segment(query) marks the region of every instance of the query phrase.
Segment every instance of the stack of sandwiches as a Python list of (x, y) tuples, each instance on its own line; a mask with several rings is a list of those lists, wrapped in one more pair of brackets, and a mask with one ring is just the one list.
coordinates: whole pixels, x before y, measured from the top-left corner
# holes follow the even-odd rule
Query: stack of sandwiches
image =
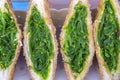
[[(13, 80), (14, 70), (15, 72), (15, 66), (20, 53), (21, 47), (22, 45), (24, 50), (23, 56), (24, 54), (26, 61), (32, 80), (54, 80), (55, 75), (56, 71), (57, 63), (58, 48), (58, 44), (59, 42), (61, 47), (60, 50), (62, 56), (66, 73), (68, 77), (68, 80), (85, 80), (87, 74), (92, 63), (95, 52), (98, 61), (101, 80), (120, 80), (120, 40), (119, 36), (120, 24), (120, 10), (119, 5), (117, 0), (99, 0), (99, 4), (97, 9), (98, 11), (96, 18), (94, 22), (92, 20), (90, 8), (90, 1), (88, 0), (71, 0), (71, 1), (66, 19), (60, 33), (60, 42), (57, 41), (56, 36), (56, 29), (52, 21), (49, 9), (48, 0), (30, 0), (30, 6), (28, 11), (24, 28), (23, 35), (17, 22), (17, 20), (12, 10), (11, 4), (10, 0), (0, 0), (0, 80)], [(23, 42), (22, 44), (22, 39), (24, 36)]]

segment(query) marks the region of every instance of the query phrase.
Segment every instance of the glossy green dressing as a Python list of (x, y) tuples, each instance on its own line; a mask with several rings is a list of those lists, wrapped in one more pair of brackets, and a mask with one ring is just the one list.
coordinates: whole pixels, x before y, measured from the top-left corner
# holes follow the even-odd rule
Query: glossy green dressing
[(89, 52), (89, 48), (88, 33), (87, 26), (86, 22), (87, 22), (86, 20), (88, 12), (87, 11), (87, 7), (82, 4), (81, 3), (80, 1), (79, 3), (75, 5), (74, 9), (75, 11), (73, 15), (70, 19), (68, 25), (64, 28), (65, 32), (65, 36), (63, 48), (62, 48), (65, 54), (69, 59), (70, 60), (66, 62), (65, 60), (65, 62), (69, 64), (71, 68), (71, 69), (73, 72), (78, 74), (82, 72), (84, 68), (85, 64), (85, 62), (87, 58), (90, 53)]
[(116, 17), (115, 14), (114, 8), (110, 1), (111, 0), (106, 0), (105, 3), (105, 7), (103, 15), (100, 23), (98, 29), (97, 36), (97, 40), (100, 47), (100, 52), (105, 61), (107, 66), (110, 71), (114, 70), (118, 69), (117, 68), (119, 53), (120, 49), (119, 51), (120, 46), (119, 33), (118, 35), (119, 29), (119, 25)]
[(15, 55), (16, 49), (18, 43), (16, 38), (17, 28), (15, 24), (15, 22), (8, 9), (8, 5), (6, 3), (5, 6), (4, 5), (6, 11), (7, 12), (5, 12), (0, 9), (0, 69), (5, 69), (9, 67), (10, 66)]
[(29, 46), (31, 57), (31, 61), (32, 59), (33, 66), (32, 66), (35, 72), (41, 76), (42, 76), (43, 80), (46, 80), (48, 77), (50, 69), (51, 59), (52, 59), (54, 54), (53, 55), (54, 51), (54, 46), (51, 34), (49, 29), (46, 24), (44, 19), (40, 14), (40, 13), (36, 7), (34, 6), (32, 9), (32, 10), (29, 20), (28, 24), (29, 36)]

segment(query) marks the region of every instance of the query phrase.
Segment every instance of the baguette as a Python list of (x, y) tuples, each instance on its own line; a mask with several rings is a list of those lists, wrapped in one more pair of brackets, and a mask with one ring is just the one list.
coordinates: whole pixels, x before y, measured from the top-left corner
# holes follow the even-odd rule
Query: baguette
[[(68, 14), (65, 21), (64, 25), (63, 25), (60, 37), (61, 50), (63, 61), (64, 59), (64, 65), (66, 73), (68, 77), (68, 80), (84, 80), (88, 71), (90, 66), (91, 66), (94, 54), (94, 50), (93, 33), (93, 29), (91, 17), (90, 7), (89, 0), (72, 0), (69, 9)], [(84, 27), (84, 31), (83, 29)], [(75, 33), (76, 31), (76, 35)], [(85, 42), (86, 40), (86, 44)], [(77, 26), (78, 25), (80, 26)], [(76, 38), (78, 39), (75, 39)], [(81, 46), (82, 45), (84, 46)]]
[[(94, 38), (95, 42), (96, 54), (98, 61), (99, 65), (99, 69), (101, 78), (101, 80), (120, 80), (120, 54), (119, 47), (118, 47), (120, 44), (119, 32), (120, 28), (120, 11), (119, 7), (118, 0), (99, 0), (99, 4), (97, 9), (98, 11), (94, 24)], [(110, 41), (107, 41), (108, 40)]]
[(15, 72), (15, 67), (18, 57), (19, 57), (22, 44), (21, 39), (22, 41), (22, 34), (20, 28), (18, 24), (15, 16), (12, 10), (12, 8), (10, 0), (0, 0), (0, 33), (1, 31), (0, 36), (0, 80), (13, 80), (14, 70)]
[[(28, 67), (32, 78), (32, 80), (54, 80), (56, 69), (57, 63), (58, 47), (57, 41), (56, 38), (56, 31), (55, 27), (52, 22), (49, 10), (48, 1), (46, 0), (30, 0), (30, 5), (29, 9), (27, 13), (27, 16), (24, 29), (24, 54), (27, 64)], [(32, 45), (30, 44), (32, 44), (35, 39), (37, 41)], [(42, 43), (46, 44), (43, 47), (42, 45), (41, 47)], [(34, 52), (33, 50), (35, 50), (37, 48), (39, 49)], [(36, 22), (36, 24), (34, 25), (30, 25), (33, 24)], [(36, 19), (40, 19), (41, 20), (36, 20)], [(32, 29), (30, 28), (35, 27)], [(31, 20), (35, 20), (33, 21), (32, 21)], [(38, 24), (40, 25), (35, 25)], [(38, 39), (40, 38), (41, 40)], [(40, 53), (39, 51), (40, 48)], [(34, 60), (37, 59), (39, 60)], [(37, 14), (37, 18), (36, 16)], [(30, 21), (32, 22), (30, 23)], [(43, 35), (44, 33), (44, 37)], [(32, 16), (33, 15), (35, 16)], [(40, 45), (37, 45), (38, 44)], [(47, 64), (49, 65), (46, 65)]]

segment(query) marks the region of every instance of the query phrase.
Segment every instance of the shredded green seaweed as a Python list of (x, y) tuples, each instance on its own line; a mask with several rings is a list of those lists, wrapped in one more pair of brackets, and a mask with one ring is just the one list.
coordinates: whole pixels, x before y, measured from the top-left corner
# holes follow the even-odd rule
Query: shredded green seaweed
[(7, 12), (5, 12), (0, 9), (0, 69), (5, 69), (9, 67), (10, 66), (15, 55), (16, 49), (18, 43), (16, 37), (17, 32), (17, 28), (14, 20), (9, 11), (7, 3), (4, 5), (6, 11)]
[(114, 72), (117, 68), (119, 54), (120, 48), (119, 50), (120, 46), (120, 42), (119, 37), (118, 31), (119, 33), (119, 26), (118, 21), (115, 14), (114, 9), (110, 1), (111, 0), (106, 0), (105, 3), (105, 7), (103, 15), (100, 23), (98, 29), (97, 40), (100, 47), (100, 50), (101, 54), (103, 57), (107, 65), (109, 70), (111, 71), (114, 70)]
[(28, 29), (30, 34), (29, 37), (29, 46), (31, 57), (31, 59), (33, 63), (33, 68), (37, 73), (43, 77), (43, 80), (46, 80), (48, 77), (50, 69), (51, 59), (52, 59), (54, 54), (53, 55), (54, 47), (52, 37), (49, 29), (46, 24), (44, 19), (40, 14), (40, 13), (37, 8), (37, 7), (34, 6), (32, 9), (32, 10), (28, 24)]
[(87, 11), (87, 7), (82, 4), (80, 3), (82, 2), (80, 2), (76, 4), (74, 8), (75, 12), (74, 14), (69, 21), (68, 25), (64, 28), (65, 32), (65, 35), (64, 44), (62, 48), (65, 54), (69, 59), (70, 60), (66, 62), (70, 65), (70, 66), (72, 70), (74, 73), (78, 73), (78, 74), (82, 72), (84, 68), (85, 63), (87, 58), (90, 53), (89, 52), (89, 48), (88, 33), (86, 21), (87, 16), (88, 12)]

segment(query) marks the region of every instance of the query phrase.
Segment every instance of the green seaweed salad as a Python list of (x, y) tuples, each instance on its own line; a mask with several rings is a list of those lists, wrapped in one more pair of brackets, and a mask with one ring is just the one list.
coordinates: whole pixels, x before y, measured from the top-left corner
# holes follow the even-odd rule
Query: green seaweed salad
[(52, 36), (48, 27), (45, 22), (44, 18), (41, 15), (39, 11), (36, 6), (33, 6), (32, 9), (30, 17), (28, 23), (28, 30), (30, 34), (29, 35), (29, 46), (31, 57), (31, 58), (33, 65), (32, 67), (35, 72), (43, 78), (43, 80), (45, 80), (49, 77), (49, 73), (50, 69), (51, 59), (53, 58), (54, 52), (54, 45), (53, 41)]
[(87, 7), (80, 2), (79, 2), (75, 5), (74, 10), (75, 11), (73, 15), (69, 20), (69, 21), (68, 25), (64, 28), (65, 32), (65, 37), (64, 41), (63, 46), (62, 48), (65, 54), (68, 58), (69, 60), (66, 62), (65, 60), (65, 63), (67, 63), (70, 65), (71, 69), (74, 73), (79, 74), (83, 71), (85, 64), (86, 60), (90, 53), (89, 52), (89, 45), (88, 34), (87, 25), (87, 21), (86, 19), (88, 14)]
[(5, 69), (9, 67), (10, 66), (15, 55), (16, 49), (18, 42), (16, 36), (17, 32), (17, 28), (14, 20), (10, 13), (10, 11), (9, 11), (7, 3), (4, 5), (5, 11), (2, 11), (1, 7), (0, 10), (0, 69)]
[(106, 63), (106, 65), (110, 71), (116, 71), (118, 66), (117, 63), (118, 65), (118, 61), (120, 49), (120, 44), (119, 33), (118, 35), (119, 31), (119, 26), (117, 17), (116, 17), (114, 8), (110, 0), (106, 0), (105, 2), (105, 6), (104, 13), (103, 13), (101, 21), (98, 28), (97, 37), (98, 44), (100, 47), (100, 53), (104, 59), (104, 60)]

